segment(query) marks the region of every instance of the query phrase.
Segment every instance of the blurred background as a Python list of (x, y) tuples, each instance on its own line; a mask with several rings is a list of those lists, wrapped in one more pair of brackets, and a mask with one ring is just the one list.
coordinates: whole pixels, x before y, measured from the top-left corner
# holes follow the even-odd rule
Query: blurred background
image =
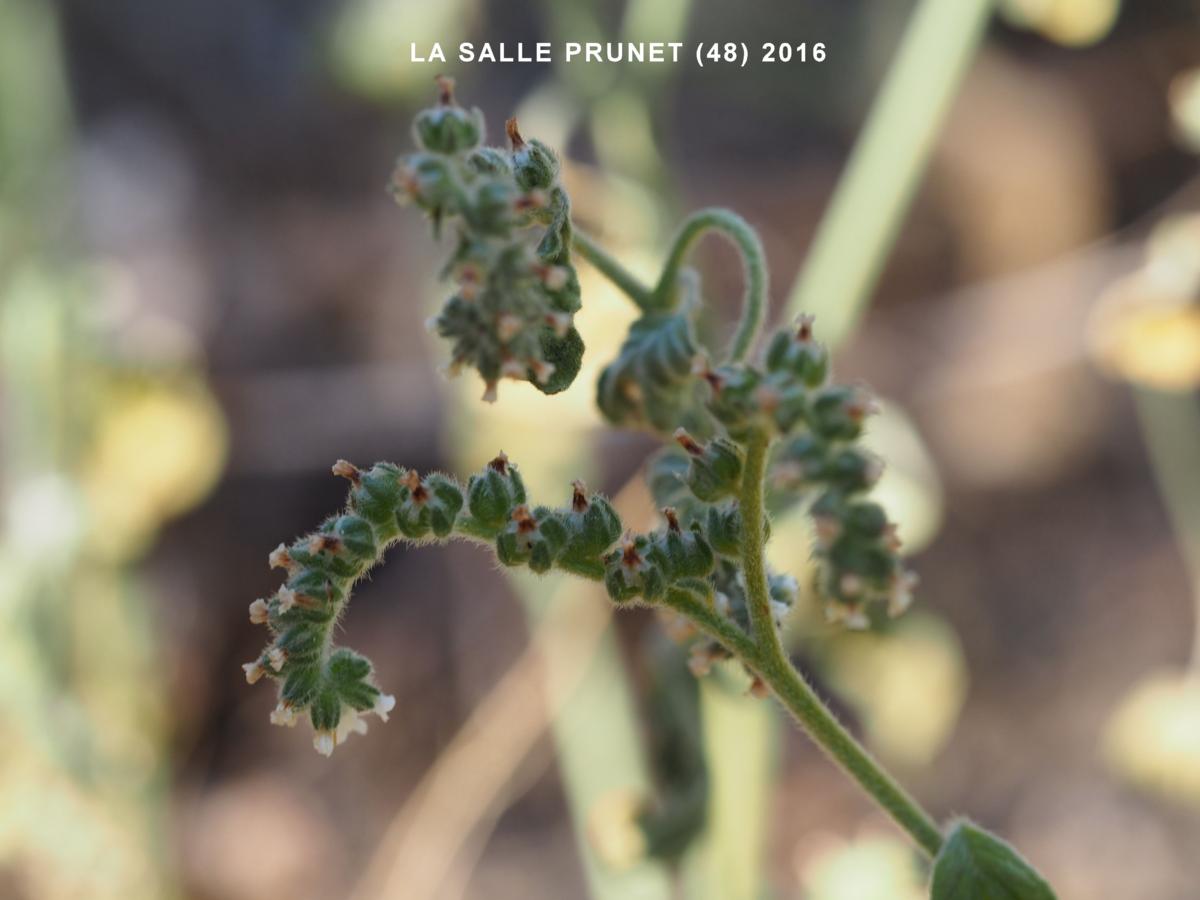
[[(495, 407), (481, 408), (478, 382), (437, 376), (445, 352), (420, 325), (439, 303), (438, 255), (418, 215), (395, 207), (384, 189), (414, 112), (432, 99), (435, 67), (408, 63), (408, 42), (618, 40), (825, 41), (826, 62), (744, 68), (446, 64), (461, 97), (497, 126), (515, 110), (525, 132), (561, 149), (578, 219), (648, 280), (678, 216), (705, 204), (733, 206), (761, 231), (773, 272), (774, 316), (787, 319), (813, 237), (915, 7), (907, 0), (724, 3), (719, 0), (440, 0), (212, 0), (193, 2), (0, 0), (0, 898), (28, 898), (764, 898), (903, 900), (923, 896), (924, 873), (897, 833), (770, 704), (748, 698), (735, 670), (694, 682), (660, 622), (644, 611), (616, 617), (588, 585), (508, 578), (470, 546), (394, 552), (352, 604), (343, 640), (370, 655), (398, 706), (391, 722), (321, 759), (302, 733), (269, 727), (272, 690), (246, 687), (239, 664), (258, 653), (263, 634), (246, 621), (247, 603), (277, 587), (266, 553), (315, 525), (345, 497), (328, 466), (338, 457), (468, 473), (503, 448), (550, 503), (578, 476), (614, 495), (633, 519), (651, 513), (638, 473), (652, 440), (601, 430), (591, 386), (634, 314), (583, 265), (587, 369), (569, 393), (551, 399), (507, 382)], [(827, 268), (864, 277), (863, 304), (838, 339), (838, 376), (871, 384), (887, 401), (871, 439), (891, 463), (880, 493), (900, 524), (922, 582), (916, 607), (887, 634), (836, 634), (806, 600), (790, 629), (795, 661), (935, 815), (966, 814), (1015, 841), (1067, 899), (1200, 897), (1200, 679), (1195, 675), (1200, 584), (1200, 11), (1189, 0), (1003, 0), (975, 44), (910, 205), (881, 194), (904, 218), (876, 259), (845, 243), (823, 250)], [(737, 257), (716, 241), (698, 256), (718, 332), (736, 312)], [(772, 554), (804, 579), (807, 535), (802, 520), (779, 522)], [(670, 841), (649, 841), (631, 815), (646, 804), (675, 824)], [(816, 298), (818, 326), (839, 316), (837, 294)], [(886, 152), (874, 175), (890, 183)]]

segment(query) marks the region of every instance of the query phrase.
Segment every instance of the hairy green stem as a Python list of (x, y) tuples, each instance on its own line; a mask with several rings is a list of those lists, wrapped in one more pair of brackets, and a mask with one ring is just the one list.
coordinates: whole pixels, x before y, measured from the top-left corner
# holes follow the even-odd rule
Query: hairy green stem
[(680, 271), (690, 250), (706, 232), (715, 231), (729, 239), (739, 251), (742, 260), (745, 285), (740, 320), (727, 351), (729, 361), (737, 362), (743, 360), (759, 336), (765, 318), (768, 278), (764, 251), (757, 233), (742, 217), (731, 211), (719, 208), (708, 208), (694, 213), (684, 222), (673, 241), (659, 281), (654, 290), (652, 299), (655, 306), (670, 309), (676, 301)]
[(757, 662), (747, 661), (814, 741), (932, 857), (941, 849), (943, 837), (938, 825), (903, 788), (887, 773), (837, 720), (789, 661), (773, 621), (765, 560), (764, 503), (763, 499), (769, 440), (765, 434), (757, 432), (746, 443), (746, 457), (740, 500), (743, 524), (742, 562)]
[(640, 309), (647, 310), (653, 306), (652, 291), (644, 285), (631, 273), (588, 235), (575, 228), (572, 237), (572, 247), (633, 301)]
[(733, 622), (719, 613), (711, 606), (687, 592), (676, 590), (669, 590), (665, 599), (665, 604), (686, 617), (707, 634), (748, 665), (753, 666), (758, 658), (758, 650), (753, 640)]

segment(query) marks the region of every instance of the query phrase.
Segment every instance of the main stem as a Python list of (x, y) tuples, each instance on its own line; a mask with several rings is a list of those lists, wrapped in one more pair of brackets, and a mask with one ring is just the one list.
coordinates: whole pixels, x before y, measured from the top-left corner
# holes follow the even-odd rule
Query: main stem
[(743, 526), (742, 559), (752, 631), (757, 653), (756, 672), (821, 749), (853, 779), (933, 858), (941, 848), (944, 837), (935, 821), (871, 756), (838, 721), (789, 661), (773, 621), (764, 553), (765, 543), (763, 490), (769, 441), (764, 433), (755, 433), (748, 442), (740, 501)]
[[(773, 620), (765, 558), (765, 530), (764, 487), (770, 439), (764, 432), (755, 432), (746, 445), (746, 460), (739, 502), (743, 521), (741, 556), (751, 628), (749, 637), (706, 606), (679, 592), (669, 595), (666, 603), (685, 615), (757, 673), (820, 748), (894, 819), (931, 858), (942, 848), (943, 834), (934, 820), (871, 756), (839, 722), (791, 664)], [(682, 265), (693, 244), (708, 230), (717, 230), (737, 244), (745, 267), (746, 287), (742, 315), (728, 354), (732, 360), (742, 360), (754, 343), (762, 324), (767, 287), (765, 259), (757, 235), (742, 218), (726, 210), (708, 209), (691, 216), (674, 239), (660, 280), (652, 292), (587, 236), (575, 230), (573, 247), (644, 310), (670, 308)]]

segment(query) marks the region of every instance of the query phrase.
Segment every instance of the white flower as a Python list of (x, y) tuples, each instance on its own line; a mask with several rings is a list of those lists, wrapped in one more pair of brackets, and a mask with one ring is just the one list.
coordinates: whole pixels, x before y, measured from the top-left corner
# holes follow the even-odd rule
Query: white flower
[(266, 672), (260, 661), (257, 660), (243, 665), (246, 679), (249, 684), (253, 684), (260, 680)]
[(389, 717), (389, 713), (394, 709), (396, 701), (394, 696), (386, 694), (380, 693), (376, 699), (372, 710), (382, 721), (387, 722)]
[(268, 561), (271, 568), (280, 568), (290, 570), (294, 564), (286, 547), (283, 543), (280, 543), (275, 550), (269, 554)]
[(352, 734), (366, 734), (368, 730), (368, 724), (355, 709), (343, 707), (341, 715), (335, 734), (335, 742), (340, 745)]
[(269, 613), (269, 607), (265, 600), (260, 598), (253, 601), (249, 607), (249, 621), (253, 624), (264, 624), (268, 621)]
[(546, 319), (548, 324), (552, 329), (556, 336), (560, 338), (566, 336), (572, 324), (572, 318), (569, 314), (556, 312), (547, 314)]
[(278, 647), (272, 647), (267, 653), (268, 660), (271, 667), (276, 671), (281, 671), (287, 659), (287, 655), (285, 651)]
[(539, 383), (544, 384), (548, 383), (556, 368), (554, 365), (543, 360), (538, 360), (534, 362), (532, 367), (536, 378)]
[(313, 742), (315, 750), (320, 754), (327, 757), (331, 756), (336, 745), (335, 737), (333, 733), (328, 731), (319, 731), (314, 735)]
[(283, 585), (278, 591), (277, 596), (280, 612), (285, 613), (295, 606), (297, 601), (295, 591)]
[(501, 342), (507, 343), (519, 334), (524, 327), (523, 321), (517, 316), (510, 313), (502, 313), (497, 320), (497, 335)]
[(270, 722), (274, 725), (286, 727), (293, 727), (297, 724), (298, 718), (296, 711), (293, 707), (281, 701), (270, 714)]
[(915, 573), (909, 572), (902, 572), (892, 576), (889, 586), (887, 612), (890, 617), (897, 617), (907, 610), (913, 601), (913, 591), (919, 581)]
[(559, 266), (548, 266), (541, 273), (542, 281), (547, 288), (552, 291), (559, 291), (566, 287), (569, 277), (569, 272), (565, 267)]
[(839, 582), (839, 588), (841, 593), (847, 597), (856, 597), (860, 595), (865, 587), (863, 581), (858, 575), (851, 573), (846, 573), (841, 578)]

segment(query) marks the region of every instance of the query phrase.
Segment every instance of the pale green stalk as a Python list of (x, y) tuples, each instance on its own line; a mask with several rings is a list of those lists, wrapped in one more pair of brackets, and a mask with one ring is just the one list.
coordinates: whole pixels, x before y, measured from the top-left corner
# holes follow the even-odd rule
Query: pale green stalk
[(822, 333), (831, 346), (839, 345), (853, 331), (864, 310), (890, 252), (933, 149), (937, 133), (967, 71), (993, 9), (994, 0), (921, 0), (904, 34), (896, 56), (819, 227), (805, 263), (789, 296), (787, 314), (809, 313), (818, 317)]

